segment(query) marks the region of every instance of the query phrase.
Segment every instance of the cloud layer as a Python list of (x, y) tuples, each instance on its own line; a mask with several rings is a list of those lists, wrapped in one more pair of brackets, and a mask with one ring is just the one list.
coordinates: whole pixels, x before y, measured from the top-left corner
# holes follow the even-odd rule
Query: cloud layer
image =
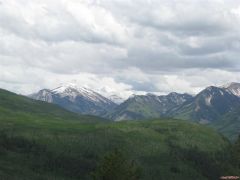
[(172, 91), (195, 93), (209, 85), (219, 85), (233, 81), (240, 81), (240, 60), (240, 2), (232, 0), (205, 0), (201, 1), (193, 0), (183, 0), (179, 1), (173, 0), (88, 0), (9, 0), (0, 2), (0, 87), (20, 93), (27, 94), (42, 88), (53, 88), (63, 83), (72, 82), (92, 88), (104, 93), (116, 93), (124, 97), (134, 93), (154, 92), (165, 93)]

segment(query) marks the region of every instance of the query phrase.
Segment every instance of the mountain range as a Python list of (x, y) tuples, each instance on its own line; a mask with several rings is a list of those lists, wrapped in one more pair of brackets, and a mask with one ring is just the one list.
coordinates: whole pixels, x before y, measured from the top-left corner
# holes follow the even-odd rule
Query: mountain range
[(194, 96), (186, 93), (182, 94), (174, 92), (164, 95), (159, 96), (154, 94), (149, 93), (145, 95), (133, 95), (124, 101), (116, 95), (113, 95), (106, 97), (90, 89), (83, 87), (78, 87), (75, 85), (69, 84), (71, 85), (62, 86), (52, 90), (47, 89), (43, 89), (36, 93), (30, 95), (31, 98), (59, 105), (64, 108), (77, 113), (95, 115), (118, 121), (122, 120), (145, 119), (162, 117), (173, 117), (186, 120), (193, 120), (204, 124), (213, 122), (217, 120), (225, 114), (240, 106), (240, 83), (230, 83), (230, 84), (220, 87), (211, 86), (206, 88)]
[(118, 106), (112, 111), (108, 113), (107, 118), (112, 119), (118, 121), (128, 119), (143, 119), (156, 118), (160, 117), (165, 116), (170, 109), (173, 109), (178, 107), (187, 102), (190, 102), (193, 98), (191, 95), (187, 94), (179, 94), (174, 92), (169, 94), (165, 96), (158, 96), (153, 94), (141, 95), (134, 95)]
[(66, 109), (76, 113), (94, 115), (99, 116), (103, 116), (109, 111), (113, 109), (118, 105), (111, 100), (103, 96), (96, 92), (84, 87), (77, 87), (76, 85), (70, 84), (65, 86), (61, 86), (52, 90), (47, 89), (43, 89), (36, 93), (30, 95), (31, 98), (34, 99), (56, 104)]
[(83, 87), (78, 87), (72, 84), (56, 88), (52, 90), (47, 89), (43, 89), (36, 93), (29, 95), (30, 98), (56, 104), (66, 109), (76, 113), (98, 116), (116, 121), (129, 120), (136, 120), (153, 119), (161, 117), (165, 117), (192, 121), (204, 124), (214, 125), (216, 127), (225, 131), (226, 128), (222, 126), (230, 121), (235, 123), (236, 125), (233, 135), (235, 137), (240, 130), (238, 125), (240, 120), (237, 118), (236, 114), (240, 114), (240, 83), (231, 83), (220, 87), (210, 86), (204, 89), (196, 95), (191, 95), (186, 93), (182, 94), (174, 92), (164, 95), (159, 96), (154, 94), (149, 93), (145, 95), (133, 95), (124, 101), (116, 95), (111, 95), (111, 97), (106, 97), (90, 89)]

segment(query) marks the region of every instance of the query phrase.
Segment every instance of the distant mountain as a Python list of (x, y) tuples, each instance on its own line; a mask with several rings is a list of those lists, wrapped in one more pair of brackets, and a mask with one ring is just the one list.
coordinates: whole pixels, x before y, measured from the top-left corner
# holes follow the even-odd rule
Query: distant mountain
[(240, 83), (231, 83), (220, 87), (210, 86), (194, 96), (187, 94), (171, 93), (167, 95), (158, 96), (154, 94), (138, 95), (134, 95), (130, 97), (125, 101), (120, 97), (116, 95), (109, 95), (107, 98), (94, 91), (87, 88), (79, 87), (71, 84), (66, 86), (62, 86), (52, 90), (44, 89), (30, 96), (31, 98), (57, 104), (71, 111), (83, 114), (95, 115), (118, 121), (122, 120), (143, 119), (147, 119), (163, 117), (172, 117), (180, 119), (195, 121), (204, 124), (208, 124), (220, 120), (224, 115), (233, 111), (236, 107), (240, 107)]
[(47, 89), (43, 89), (41, 90), (37, 93), (35, 93), (28, 96), (31, 98), (37, 100), (44, 101), (49, 103), (53, 103), (53, 92), (52, 94), (51, 90)]
[(41, 90), (37, 93), (28, 96), (34, 99), (56, 104), (66, 109), (77, 113), (93, 115), (102, 116), (108, 112), (110, 110), (117, 106), (114, 102), (96, 92), (84, 87), (78, 87), (75, 85), (70, 84), (68, 85), (59, 87), (55, 89), (51, 90), (45, 89)]
[(57, 105), (48, 103), (43, 101), (34, 100), (27, 97), (15, 94), (6, 90), (0, 89), (0, 119), (2, 123), (5, 121), (9, 121), (13, 120), (17, 122), (23, 122), (28, 123), (27, 119), (32, 119), (35, 123), (39, 123), (46, 120), (53, 121), (62, 121), (75, 120), (81, 122), (98, 122), (105, 121), (104, 119), (97, 117), (93, 116), (81, 115), (71, 112)]
[(190, 101), (193, 97), (191, 95), (187, 94), (169, 93), (171, 94), (169, 94), (165, 96), (158, 96), (153, 94), (141, 95), (134, 95), (118, 106), (110, 113), (107, 116), (108, 118), (119, 121), (121, 120), (132, 119), (142, 119), (157, 118), (161, 116), (164, 116), (169, 110), (177, 107), (181, 105), (186, 102)]
[(235, 95), (236, 94), (231, 91), (237, 92), (233, 90), (232, 86), (222, 88), (211, 86), (202, 91), (193, 98), (192, 100), (187, 103), (185, 103), (181, 106), (176, 109), (172, 109), (169, 113), (168, 111), (168, 116), (183, 119), (196, 121), (204, 124), (213, 122), (220, 119), (227, 113), (228, 113), (237, 107), (240, 106), (240, 101), (239, 97)]
[(172, 117), (180, 119), (195, 121), (204, 124), (212, 123), (221, 119), (225, 114), (229, 113), (235, 109), (235, 108), (240, 106), (240, 83), (230, 83), (230, 84), (220, 87), (211, 86), (203, 90), (194, 97), (188, 94), (171, 93), (165, 96), (158, 96), (153, 94), (141, 95), (134, 95), (118, 106), (110, 113), (108, 113), (107, 118), (113, 119), (118, 121), (122, 120), (158, 118), (159, 117)]

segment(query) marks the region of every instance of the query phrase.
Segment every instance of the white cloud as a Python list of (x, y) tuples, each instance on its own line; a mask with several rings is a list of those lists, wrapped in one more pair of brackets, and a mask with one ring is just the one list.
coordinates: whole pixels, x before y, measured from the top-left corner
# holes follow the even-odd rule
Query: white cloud
[(239, 76), (240, 63), (239, 59), (240, 53), (240, 19), (239, 12), (240, 2), (232, 0), (205, 0), (201, 1), (193, 0), (172, 1), (166, 0), (81, 0), (37, 0), (33, 1), (25, 0), (9, 0), (0, 2), (0, 87), (21, 93), (27, 94), (42, 88), (51, 88), (74, 80), (80, 85), (84, 85), (105, 93), (115, 93), (125, 97), (133, 93), (143, 93), (147, 91), (165, 93), (172, 91), (195, 93), (205, 86), (223, 84), (230, 81), (240, 81)]

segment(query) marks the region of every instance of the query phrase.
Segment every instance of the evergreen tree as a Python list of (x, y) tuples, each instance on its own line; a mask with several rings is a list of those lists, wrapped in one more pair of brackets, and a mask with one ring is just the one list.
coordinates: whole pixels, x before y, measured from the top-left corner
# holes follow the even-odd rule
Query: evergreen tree
[(105, 156), (103, 160), (100, 164), (96, 170), (93, 174), (93, 179), (98, 180), (138, 180), (140, 177), (140, 169), (136, 164), (134, 161), (130, 161), (126, 159), (120, 151), (116, 150), (111, 153)]

